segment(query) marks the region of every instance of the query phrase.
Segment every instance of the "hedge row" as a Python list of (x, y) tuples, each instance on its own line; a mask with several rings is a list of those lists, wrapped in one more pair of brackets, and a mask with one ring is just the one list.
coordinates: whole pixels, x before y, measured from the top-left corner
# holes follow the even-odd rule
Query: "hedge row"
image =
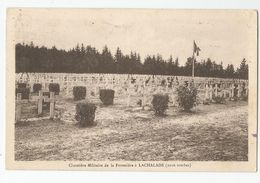
[[(190, 111), (191, 108), (196, 105), (197, 97), (197, 89), (193, 86), (195, 85), (188, 85), (187, 83), (183, 83), (185, 84), (179, 86), (177, 89), (177, 93), (178, 97), (177, 101), (178, 101), (180, 107), (184, 109), (186, 111)], [(152, 104), (155, 112), (155, 115), (159, 115), (160, 116), (164, 115), (167, 108), (168, 108), (169, 96), (167, 95), (157, 94), (153, 96)]]

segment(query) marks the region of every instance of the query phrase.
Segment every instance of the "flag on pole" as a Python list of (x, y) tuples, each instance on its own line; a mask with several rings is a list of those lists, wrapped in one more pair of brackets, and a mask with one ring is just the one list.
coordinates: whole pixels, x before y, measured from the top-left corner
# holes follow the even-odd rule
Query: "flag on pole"
[(192, 77), (194, 77), (195, 69), (195, 62), (194, 64), (195, 60), (195, 53), (198, 57), (199, 55), (199, 53), (201, 50), (197, 45), (195, 42), (195, 41), (194, 39), (193, 49), (192, 64)]
[(194, 40), (194, 50), (193, 50), (196, 55), (199, 56), (199, 53), (201, 50), (197, 45)]

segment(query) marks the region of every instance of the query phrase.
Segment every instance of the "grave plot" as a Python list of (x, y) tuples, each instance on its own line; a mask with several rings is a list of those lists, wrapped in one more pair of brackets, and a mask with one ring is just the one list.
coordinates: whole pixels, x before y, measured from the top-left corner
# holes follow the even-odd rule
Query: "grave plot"
[(72, 92), (73, 86), (86, 86), (87, 92), (92, 91), (89, 95), (98, 96), (99, 89), (114, 89), (117, 96), (123, 96), (127, 95), (126, 89), (133, 87), (142, 87), (146, 90), (150, 90), (152, 88), (156, 88), (160, 86), (171, 88), (175, 88), (178, 84), (183, 83), (186, 81), (193, 82), (198, 85), (208, 85), (208, 90), (214, 90), (214, 84), (216, 83), (220, 84), (220, 88), (228, 90), (225, 92), (226, 96), (232, 88), (236, 86), (239, 90), (244, 83), (246, 89), (248, 85), (248, 80), (229, 79), (221, 78), (192, 77), (176, 76), (145, 75), (127, 74), (76, 74), (54, 73), (16, 73), (16, 83), (27, 83), (32, 88), (33, 84), (37, 83), (41, 83), (43, 87), (42, 90), (47, 90), (50, 83), (59, 83), (62, 95), (68, 97), (68, 98), (72, 97)]
[[(80, 128), (69, 120), (65, 122), (65, 116), (59, 120), (52, 120), (46, 119), (27, 122), (26, 125), (16, 125), (15, 134), (15, 160), (79, 160), (83, 161), (108, 160), (167, 160), (187, 160), (228, 161), (232, 160), (237, 161), (247, 161), (247, 103), (242, 101), (235, 102), (231, 101), (224, 105), (200, 105), (193, 109), (191, 113), (181, 112), (174, 107), (169, 107), (164, 118), (155, 116), (153, 111), (134, 107), (128, 107), (118, 104), (108, 107), (103, 106), (101, 103), (97, 103), (97, 108), (95, 121), (97, 125), (87, 128)], [(73, 118), (75, 102), (71, 100), (56, 105), (64, 107), (69, 117)]]
[[(52, 93), (44, 97), (42, 91), (37, 94), (31, 94), (28, 100), (21, 100), (18, 94), (16, 101), (16, 116), (20, 116), (20, 120), (27, 123), (16, 123), (15, 128), (15, 160), (22, 160), (101, 160), (134, 160), (139, 161), (156, 160), (191, 160), (224, 161), (228, 160), (241, 161), (247, 161), (247, 102), (240, 100), (241, 96), (248, 93), (247, 82), (241, 81), (222, 80), (197, 78), (192, 82), (189, 77), (160, 76), (156, 77), (144, 75), (133, 75), (73, 74), (35, 74), (26, 84), (32, 87), (34, 82), (43, 82), (42, 89), (46, 91), (51, 83), (59, 83), (60, 89), (59, 96)], [(189, 112), (184, 112), (178, 107), (177, 98), (177, 89), (180, 84), (194, 85), (198, 90), (198, 105)], [(75, 118), (76, 110), (76, 103), (85, 101), (96, 104), (95, 125), (85, 128), (79, 127)], [(163, 117), (156, 116), (151, 102), (154, 94), (167, 94), (169, 98), (169, 106)], [(100, 89), (111, 89), (115, 91), (113, 105), (104, 105), (99, 98)], [(74, 101), (72, 91), (74, 86), (81, 86), (86, 87), (86, 98), (78, 101)], [(217, 96), (224, 97), (227, 102), (223, 105), (216, 105), (213, 101)], [(203, 105), (206, 99), (213, 105)], [(45, 102), (50, 102), (47, 108)], [(22, 80), (18, 76), (17, 81)]]
[(38, 95), (35, 93), (30, 94), (30, 95), (29, 99), (22, 99), (22, 94), (20, 93), (17, 94), (16, 101), (15, 112), (16, 122), (25, 121), (35, 121), (43, 119), (47, 119), (49, 118), (51, 119), (58, 118), (61, 112), (58, 106), (55, 110), (55, 106), (55, 97), (53, 92), (50, 92), (50, 97), (46, 96), (45, 97), (41, 91), (40, 91)]
[[(32, 117), (35, 120), (36, 117), (46, 117), (46, 111), (49, 111), (50, 118), (63, 118), (64, 115), (67, 121), (75, 121), (74, 117), (72, 117), (73, 112), (75, 114), (75, 103), (67, 103), (68, 99), (72, 99), (72, 88), (75, 86), (86, 86), (86, 99), (95, 103), (100, 103), (99, 94), (100, 89), (113, 89), (115, 93), (114, 105), (122, 105), (126, 107), (131, 107), (136, 108), (141, 107), (146, 110), (151, 110), (152, 108), (151, 102), (154, 94), (167, 94), (169, 97), (169, 106), (178, 107), (177, 98), (177, 93), (176, 89), (181, 82), (183, 82), (189, 85), (194, 81), (188, 82), (189, 77), (181, 77), (179, 78), (171, 76), (172, 77), (160, 76), (156, 77), (143, 75), (139, 76), (140, 75), (123, 75), (119, 77), (116, 74), (106, 75), (95, 74), (91, 75), (87, 74), (87, 75), (76, 74), (68, 75), (59, 74), (55, 75), (47, 74), (35, 74), (34, 77), (29, 78), (30, 80), (27, 85), (32, 86), (32, 81), (41, 82), (45, 79), (45, 83), (42, 84), (44, 91), (50, 85), (46, 82), (67, 81), (59, 83), (61, 90), (58, 96), (59, 100), (55, 102), (58, 106), (54, 107), (54, 99), (49, 99), (45, 97), (45, 103), (43, 99), (39, 101), (39, 97), (41, 98), (45, 96), (35, 96), (35, 94), (31, 94), (31, 100), (28, 100), (26, 105), (26, 101), (18, 101), (16, 106), (23, 106), (21, 107), (17, 107), (17, 114), (21, 113), (20, 108), (24, 110), (18, 119), (23, 118), (27, 120)], [(223, 82), (216, 83), (214, 79), (205, 83), (205, 79), (198, 78), (194, 84), (198, 91), (197, 104), (202, 104), (204, 100), (212, 101), (217, 96), (223, 97), (226, 99), (240, 98), (242, 93), (248, 93), (246, 81), (240, 82), (236, 81), (230, 82), (230, 80)], [(46, 107), (46, 102), (50, 102), (51, 100), (52, 102)], [(45, 108), (43, 112), (37, 109)], [(17, 80), (25, 79), (20, 76)], [(34, 111), (38, 110), (38, 114)]]

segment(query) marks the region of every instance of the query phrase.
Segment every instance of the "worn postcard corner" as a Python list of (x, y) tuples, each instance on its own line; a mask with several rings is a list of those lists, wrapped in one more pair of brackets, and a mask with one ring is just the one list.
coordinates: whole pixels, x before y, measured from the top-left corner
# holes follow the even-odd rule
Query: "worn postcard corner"
[(6, 168), (22, 170), (80, 170), (139, 171), (216, 171), (225, 172), (244, 171), (249, 172), (256, 171), (257, 147), (257, 26), (258, 11), (254, 10), (210, 10), (138, 9), (89, 9), (7, 8), (6, 48), (7, 52), (6, 69), (7, 74), (6, 97)]

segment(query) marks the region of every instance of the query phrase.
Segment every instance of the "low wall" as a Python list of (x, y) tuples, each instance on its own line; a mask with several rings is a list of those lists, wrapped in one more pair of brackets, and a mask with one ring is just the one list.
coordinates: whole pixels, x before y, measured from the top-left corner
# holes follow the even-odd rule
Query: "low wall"
[(74, 86), (86, 86), (87, 90), (87, 96), (92, 97), (98, 97), (99, 89), (111, 89), (115, 90), (115, 97), (128, 97), (128, 101), (133, 96), (141, 98), (149, 103), (153, 94), (158, 93), (166, 93), (171, 95), (172, 100), (174, 100), (176, 93), (176, 88), (180, 83), (189, 82), (187, 83), (194, 82), (199, 91), (199, 97), (201, 100), (212, 97), (212, 95), (219, 92), (224, 91), (230, 95), (234, 95), (234, 88), (242, 89), (241, 88), (243, 84), (247, 90), (248, 80), (232, 79), (218, 78), (196, 77), (175, 76), (163, 75), (153, 75), (119, 74), (83, 74), (61, 73), (16, 73), (16, 83), (20, 82), (24, 83), (28, 83), (32, 90), (33, 83), (41, 83), (43, 87), (43, 90), (48, 90), (48, 85), (51, 83), (59, 83), (61, 91), (61, 95), (68, 97), (72, 97), (72, 90)]

